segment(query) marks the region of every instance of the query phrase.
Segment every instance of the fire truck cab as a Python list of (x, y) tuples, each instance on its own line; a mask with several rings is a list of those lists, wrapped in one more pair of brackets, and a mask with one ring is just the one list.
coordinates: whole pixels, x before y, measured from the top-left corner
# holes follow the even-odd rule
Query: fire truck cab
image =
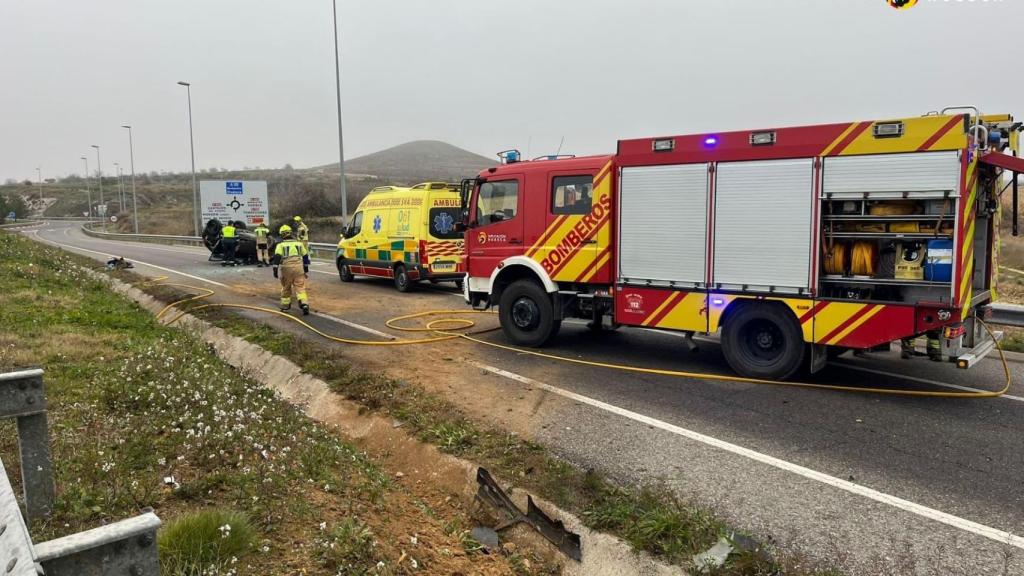
[(971, 107), (903, 119), (621, 140), (614, 155), (519, 161), (517, 151), (505, 154), (502, 163), (463, 183), (467, 301), (480, 309), (497, 305), (504, 336), (517, 345), (542, 346), (558, 333), (563, 318), (586, 318), (594, 329), (622, 325), (696, 333), (720, 333), (723, 352), (732, 369), (744, 376), (785, 380), (804, 368), (820, 370), (828, 357), (851, 349), (871, 350), (924, 335), (941, 348), (932, 355), (968, 368), (995, 347), (980, 320), (995, 297), (1001, 193), (1024, 167), (1017, 155), (1021, 124), (1008, 115), (984, 116)]

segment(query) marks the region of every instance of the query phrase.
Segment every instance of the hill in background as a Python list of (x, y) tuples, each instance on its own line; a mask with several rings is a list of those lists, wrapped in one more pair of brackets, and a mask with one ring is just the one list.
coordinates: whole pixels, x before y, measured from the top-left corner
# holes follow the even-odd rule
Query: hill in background
[[(488, 158), (441, 141), (421, 140), (406, 143), (346, 161), (345, 169), (350, 178), (359, 175), (370, 175), (382, 180), (392, 180), (400, 184), (411, 184), (424, 181), (442, 181), (457, 182), (464, 178), (473, 177), (481, 170), (496, 165), (498, 160)], [(314, 168), (310, 170), (328, 173), (337, 173), (339, 164), (335, 163)]]

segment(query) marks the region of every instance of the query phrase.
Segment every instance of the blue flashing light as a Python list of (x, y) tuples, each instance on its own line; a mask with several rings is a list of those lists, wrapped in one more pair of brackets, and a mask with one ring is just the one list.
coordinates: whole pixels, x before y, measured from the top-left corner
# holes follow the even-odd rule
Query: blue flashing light
[(704, 140), (704, 145), (709, 148), (715, 147), (718, 143), (718, 136), (707, 136)]
[(516, 151), (509, 151), (506, 155), (506, 163), (514, 163), (519, 161), (519, 153)]
[(720, 298), (713, 298), (712, 300), (712, 304), (716, 306), (720, 306), (724, 304), (724, 299)]

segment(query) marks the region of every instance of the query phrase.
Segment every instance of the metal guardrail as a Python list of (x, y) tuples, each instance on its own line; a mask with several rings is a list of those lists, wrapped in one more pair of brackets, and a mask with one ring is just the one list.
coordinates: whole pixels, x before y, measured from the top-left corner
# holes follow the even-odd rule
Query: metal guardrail
[(17, 229), (25, 227), (38, 225), (43, 223), (40, 221), (27, 219), (25, 220), (2, 224), (0, 224), (0, 229)]
[(994, 303), (987, 306), (985, 311), (982, 316), (987, 323), (1006, 326), (1020, 327), (1024, 327), (1024, 306), (998, 303)]
[(83, 232), (90, 237), (95, 237), (104, 239), (141, 242), (181, 244), (197, 246), (204, 246), (202, 238), (191, 236), (163, 235), (147, 234), (136, 234), (109, 232), (104, 230), (95, 230), (104, 223), (92, 222), (85, 222), (82, 227)]
[[(99, 576), (127, 574), (134, 576), (158, 576), (160, 572), (156, 535), (162, 521), (150, 510), (136, 517), (38, 544), (33, 543), (2, 461), (0, 461), (0, 572), (14, 576), (38, 576), (37, 563), (47, 576)], [(52, 513), (55, 496), (46, 414), (46, 401), (41, 368), (0, 374), (0, 418), (17, 418), (19, 449), (28, 522), (39, 520)]]
[(49, 516), (53, 509), (55, 494), (48, 431), (47, 408), (41, 368), (0, 374), (0, 419), (16, 419), (19, 452), (21, 460), (24, 499), (29, 523)]
[[(205, 246), (203, 239), (195, 236), (188, 236), (118, 233), (99, 230), (95, 229), (103, 224), (96, 222), (85, 222), (82, 227), (83, 232), (90, 237), (122, 241), (129, 241), (200, 246)], [(311, 258), (334, 261), (337, 248), (335, 244), (310, 242), (309, 246)]]

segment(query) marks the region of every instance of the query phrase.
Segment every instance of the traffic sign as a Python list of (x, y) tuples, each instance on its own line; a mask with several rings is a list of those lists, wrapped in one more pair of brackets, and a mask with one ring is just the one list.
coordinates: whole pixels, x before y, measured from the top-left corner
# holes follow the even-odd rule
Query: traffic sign
[(16, 213), (13, 211), (12, 211), (7, 215), (7, 219), (12, 219), (12, 220), (16, 219)]
[(118, 220), (116, 215), (112, 215), (111, 217), (110, 215), (110, 221), (114, 223), (118, 222), (116, 221)]

